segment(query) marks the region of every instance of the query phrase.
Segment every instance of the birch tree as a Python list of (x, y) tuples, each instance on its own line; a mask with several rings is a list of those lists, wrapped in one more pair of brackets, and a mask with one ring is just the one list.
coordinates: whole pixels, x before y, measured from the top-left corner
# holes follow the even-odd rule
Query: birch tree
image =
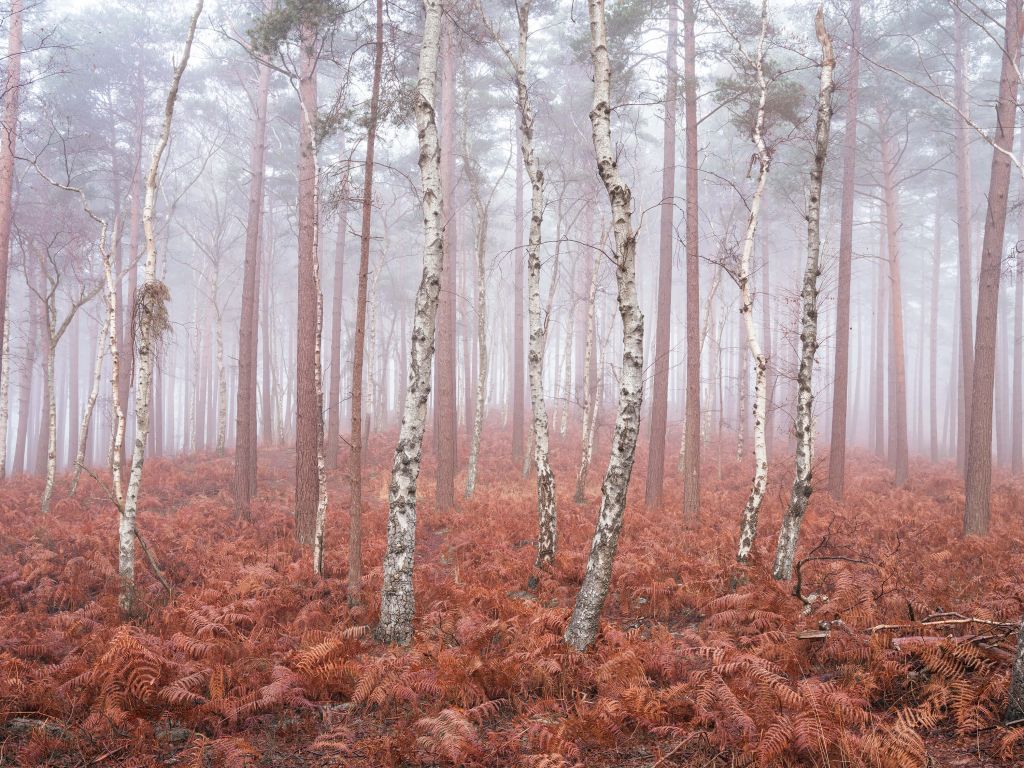
[(591, 40), (591, 53), (594, 69), (594, 89), (590, 118), (599, 174), (606, 189), (611, 209), (618, 306), (622, 322), (623, 357), (620, 375), (618, 408), (609, 462), (602, 486), (601, 504), (583, 581), (564, 638), (568, 645), (582, 651), (592, 644), (597, 635), (600, 616), (610, 584), (613, 564), (621, 529), (639, 429), (643, 392), (643, 317), (638, 304), (635, 276), (636, 241), (632, 225), (632, 192), (617, 169), (611, 138), (611, 70), (608, 49), (604, 0), (588, 0)]
[(414, 105), (418, 137), (424, 227), (423, 270), (415, 301), (407, 386), (399, 436), (391, 472), (386, 550), (384, 556), (380, 616), (375, 635), (379, 642), (406, 644), (412, 639), (412, 622), (415, 606), (413, 580), (416, 528), (416, 491), (422, 456), (422, 448), (434, 347), (435, 325), (444, 257), (440, 152), (435, 105), (442, 8), (439, 0), (424, 0), (424, 21)]
[[(768, 479), (768, 462), (766, 436), (767, 398), (767, 357), (763, 352), (753, 318), (753, 293), (751, 287), (751, 263), (764, 191), (770, 170), (771, 154), (765, 139), (765, 109), (768, 87), (764, 71), (766, 38), (768, 27), (767, 0), (762, 0), (760, 34), (755, 54), (751, 58), (737, 39), (741, 53), (754, 68), (758, 97), (752, 134), (758, 168), (754, 191), (750, 201), (747, 222), (742, 243), (737, 281), (740, 289), (741, 299), (740, 313), (744, 323), (747, 344), (753, 364), (755, 378), (753, 415), (754, 475), (750, 491), (742, 513), (737, 559), (741, 563), (746, 563), (756, 538), (758, 518)], [(745, 378), (740, 385), (746, 387)]]
[(157, 256), (154, 220), (159, 171), (163, 154), (169, 142), (174, 111), (181, 79), (187, 67), (198, 21), (203, 9), (203, 0), (198, 0), (191, 17), (182, 57), (175, 69), (165, 103), (161, 135), (152, 156), (145, 184), (145, 199), (142, 217), (145, 240), (145, 280), (138, 290), (133, 313), (133, 330), (138, 361), (137, 372), (135, 436), (130, 474), (119, 526), (119, 571), (121, 590), (119, 605), (125, 616), (133, 614), (135, 594), (134, 563), (134, 547), (136, 532), (136, 518), (146, 445), (150, 424), (150, 402), (154, 361), (161, 338), (170, 329), (166, 306), (170, 297), (168, 287), (156, 277)]
[[(107, 331), (108, 318), (104, 314), (97, 337), (93, 369), (90, 388), (79, 427), (77, 449), (73, 467), (70, 488), (70, 493), (72, 497), (76, 494), (81, 472), (86, 462), (86, 453), (92, 416), (98, 396), (102, 375), (102, 369), (106, 351), (105, 338)], [(0, 398), (4, 397), (4, 393), (0, 392)]]
[(818, 348), (817, 329), (817, 308), (820, 249), (820, 217), (822, 181), (827, 154), (832, 112), (833, 73), (835, 62), (831, 39), (825, 26), (823, 5), (819, 5), (815, 20), (816, 35), (821, 48), (821, 58), (814, 144), (807, 204), (807, 255), (800, 300), (801, 308), (800, 355), (797, 382), (797, 407), (795, 423), (796, 440), (795, 475), (788, 505), (780, 530), (773, 568), (774, 579), (790, 579), (801, 524), (812, 490), (812, 475), (814, 440), (814, 425), (812, 380), (814, 360)]

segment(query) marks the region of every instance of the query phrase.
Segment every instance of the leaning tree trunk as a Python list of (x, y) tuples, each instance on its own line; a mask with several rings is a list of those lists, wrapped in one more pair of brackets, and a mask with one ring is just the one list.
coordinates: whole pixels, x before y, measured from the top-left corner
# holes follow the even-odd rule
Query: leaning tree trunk
[(380, 642), (407, 644), (411, 640), (414, 609), (413, 575), (416, 525), (416, 490), (422, 455), (422, 448), (434, 345), (435, 326), (444, 254), (439, 142), (435, 114), (435, 85), (437, 76), (441, 21), (441, 0), (424, 0), (425, 14), (415, 104), (415, 113), (418, 131), (424, 229), (423, 271), (415, 302), (407, 387), (402, 422), (391, 474), (386, 550), (384, 555), (380, 618), (375, 634)]
[(1018, 631), (1018, 641), (1012, 669), (1008, 706), (1004, 719), (1004, 723), (1019, 723), (1024, 717), (1024, 621)]
[(583, 651), (592, 644), (597, 634), (600, 616), (610, 584), (613, 564), (621, 529), (639, 429), (643, 392), (643, 316), (638, 304), (635, 276), (636, 241), (631, 219), (631, 190), (617, 170), (611, 138), (611, 76), (607, 40), (604, 0), (588, 0), (592, 59), (594, 66), (594, 90), (591, 114), (592, 132), (599, 173), (607, 192), (612, 213), (618, 304), (623, 330), (623, 354), (619, 385), (619, 401), (610, 459), (603, 483), (601, 504), (583, 581), (564, 637), (566, 644)]
[(996, 112), (996, 124), (980, 268), (971, 403), (969, 409), (965, 485), (964, 535), (984, 535), (988, 533), (991, 495), (993, 406), (997, 319), (1002, 258), (1019, 83), (1018, 64), (1022, 31), (1020, 27), (1021, 0), (1010, 0), (1007, 4), (1002, 64)]
[(820, 213), (822, 181), (827, 152), (832, 112), (831, 99), (834, 63), (832, 44), (824, 23), (823, 5), (819, 5), (815, 21), (817, 37), (822, 49), (813, 162), (810, 173), (810, 185), (807, 212), (807, 259), (801, 294), (801, 348), (797, 382), (796, 445), (795, 472), (790, 501), (781, 526), (773, 569), (774, 579), (789, 579), (792, 571), (799, 531), (812, 489), (812, 476), (814, 432), (812, 376), (814, 359), (817, 348), (817, 307), (820, 248)]
[(143, 220), (146, 253), (145, 282), (139, 289), (133, 310), (133, 330), (138, 358), (136, 400), (136, 420), (131, 469), (119, 529), (119, 570), (121, 586), (120, 609), (125, 616), (132, 615), (134, 607), (134, 541), (136, 534), (136, 517), (150, 418), (151, 381), (157, 346), (169, 326), (166, 304), (169, 299), (169, 288), (156, 277), (156, 239), (153, 221), (160, 161), (169, 141), (174, 109), (181, 79), (187, 66), (199, 17), (203, 8), (203, 0), (198, 0), (192, 16), (181, 60), (175, 69), (170, 88), (166, 97), (162, 134), (153, 154), (146, 181)]
[(93, 369), (92, 382), (79, 429), (77, 451), (73, 469), (69, 495), (74, 496), (76, 492), (81, 472), (86, 462), (86, 452), (92, 415), (98, 396), (103, 364), (106, 348), (104, 343), (107, 332), (108, 319), (104, 317), (97, 339), (95, 358)]
[[(761, 13), (761, 28), (757, 51), (753, 62), (759, 89), (759, 97), (753, 131), (753, 136), (759, 168), (754, 192), (750, 202), (748, 218), (742, 246), (738, 279), (741, 296), (740, 312), (744, 322), (748, 346), (754, 366), (755, 384), (753, 419), (753, 433), (755, 468), (751, 489), (743, 510), (737, 554), (738, 563), (747, 563), (756, 537), (759, 511), (766, 491), (768, 472), (767, 446), (765, 437), (767, 402), (767, 358), (762, 349), (753, 318), (753, 295), (750, 284), (751, 276), (751, 263), (763, 195), (770, 168), (771, 156), (764, 138), (765, 107), (767, 92), (767, 84), (764, 74), (765, 47), (768, 21), (766, 0), (762, 0)], [(746, 387), (746, 378), (741, 381), (741, 386)], [(746, 419), (746, 414), (741, 412), (741, 419)]]

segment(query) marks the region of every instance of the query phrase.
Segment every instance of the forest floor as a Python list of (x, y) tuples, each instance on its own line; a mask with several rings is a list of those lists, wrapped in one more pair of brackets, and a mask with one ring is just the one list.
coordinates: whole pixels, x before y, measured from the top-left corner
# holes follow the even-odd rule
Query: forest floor
[(573, 438), (554, 439), (560, 534), (558, 563), (527, 593), (535, 531), (535, 487), (507, 458), (507, 435), (493, 429), (485, 441), (477, 494), (450, 513), (435, 512), (430, 458), (420, 479), (415, 642), (408, 648), (379, 647), (367, 629), (377, 617), (386, 517), (385, 486), (393, 443), (387, 435), (373, 438), (366, 483), (364, 608), (348, 609), (345, 584), (347, 521), (343, 474), (331, 475), (326, 578), (317, 581), (291, 533), (292, 457), (286, 450), (261, 452), (260, 487), (250, 524), (235, 519), (231, 499), (232, 459), (208, 456), (146, 461), (140, 527), (175, 590), (171, 599), (139, 558), (141, 612), (133, 623), (121, 624), (117, 613), (116, 516), (103, 489), (87, 477), (74, 500), (60, 481), (52, 514), (38, 513), (39, 480), (17, 479), (0, 486), (0, 766), (491, 766), (942, 766), (1007, 766), (1024, 764), (1024, 728), (1002, 728), (1014, 629), (1023, 611), (1024, 486), (997, 475), (993, 495), (993, 534), (987, 539), (960, 539), (962, 492), (953, 465), (914, 464), (907, 488), (894, 489), (889, 471), (874, 456), (853, 452), (845, 502), (815, 493), (800, 544), (803, 600), (767, 574), (789, 476), (789, 462), (776, 461), (753, 566), (743, 571), (733, 561), (739, 517), (752, 471), (732, 457), (736, 447), (705, 447), (701, 520), (684, 525), (678, 472), (670, 472), (663, 506), (643, 509), (644, 455), (637, 464), (601, 635), (588, 653), (571, 652), (560, 642), (588, 554), (605, 455), (595, 457), (585, 505), (571, 503), (578, 444)]

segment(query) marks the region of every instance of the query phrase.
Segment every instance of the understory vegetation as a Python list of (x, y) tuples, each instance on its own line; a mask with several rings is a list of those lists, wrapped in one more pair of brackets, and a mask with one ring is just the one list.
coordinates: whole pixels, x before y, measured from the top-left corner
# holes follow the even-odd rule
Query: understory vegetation
[[(84, 479), (77, 498), (68, 498), (61, 480), (49, 515), (37, 511), (41, 478), (18, 478), (0, 486), (0, 740), (0, 765), (37, 766), (626, 766), (856, 766), (920, 768), (930, 765), (1019, 765), (1024, 758), (1024, 728), (1002, 726), (1016, 625), (1024, 608), (1024, 587), (1016, 577), (1022, 543), (1021, 482), (996, 475), (992, 537), (960, 539), (963, 500), (954, 466), (916, 465), (905, 488), (894, 489), (884, 464), (865, 453), (853, 453), (845, 502), (816, 495), (791, 583), (771, 579), (771, 536), (759, 539), (749, 566), (735, 565), (736, 514), (748, 493), (749, 468), (708, 445), (700, 522), (683, 526), (679, 478), (668, 479), (665, 505), (651, 512), (631, 497), (601, 632), (591, 652), (577, 653), (561, 641), (585, 565), (598, 488), (592, 482), (585, 505), (572, 504), (566, 482), (560, 483), (562, 554), (528, 593), (537, 525), (530, 480), (495, 458), (505, 437), (495, 423), (481, 449), (479, 492), (450, 512), (437, 513), (425, 488), (417, 553), (415, 639), (407, 649), (378, 645), (370, 636), (379, 606), (374, 602), (350, 610), (346, 601), (347, 525), (343, 491), (331, 495), (324, 579), (315, 578), (292, 535), (292, 452), (263, 451), (251, 523), (239, 522), (232, 509), (232, 460), (205, 455), (149, 462), (139, 513), (140, 530), (171, 595), (139, 554), (138, 615), (126, 624), (119, 617), (114, 515), (104, 488)], [(379, 435), (371, 443), (365, 489), (363, 595), (378, 602), (385, 529), (386, 460), (391, 436)], [(770, 477), (763, 528), (777, 531), (784, 503), (785, 478)], [(556, 474), (569, 477), (575, 436), (554, 439), (552, 461)]]

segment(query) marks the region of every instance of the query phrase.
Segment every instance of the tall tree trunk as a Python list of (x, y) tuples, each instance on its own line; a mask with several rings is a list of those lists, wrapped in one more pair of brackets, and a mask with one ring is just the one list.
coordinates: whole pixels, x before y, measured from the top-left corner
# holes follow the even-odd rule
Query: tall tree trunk
[(661, 504), (663, 490), (668, 397), (670, 340), (671, 330), (673, 232), (675, 200), (677, 84), (678, 78), (677, 56), (678, 30), (676, 2), (668, 2), (668, 34), (666, 52), (666, 91), (664, 107), (659, 243), (659, 262), (654, 364), (645, 505), (649, 508), (655, 508)]
[(266, 240), (266, 247), (261, 255), (263, 262), (261, 269), (261, 282), (262, 296), (260, 316), (260, 334), (265, 341), (262, 355), (261, 394), (261, 420), (262, 444), (268, 448), (274, 444), (274, 428), (275, 400), (273, 390), (273, 337), (271, 333), (271, 318), (270, 287), (273, 277), (270, 258), (272, 254), (274, 242), (269, 224), (273, 217), (273, 211), (269, 210), (266, 217), (268, 233)]
[[(540, 289), (541, 269), (540, 252), (544, 205), (544, 176), (534, 149), (534, 115), (526, 80), (527, 48), (531, 0), (524, 0), (517, 5), (518, 25), (518, 46), (515, 58), (508, 51), (508, 56), (514, 63), (518, 110), (520, 118), (520, 151), (531, 187), (531, 211), (527, 251), (529, 334), (529, 353), (528, 366), (532, 413), (532, 437), (534, 465), (537, 473), (538, 539), (535, 571), (548, 566), (555, 558), (557, 543), (557, 517), (555, 497), (555, 480), (548, 459), (549, 444), (548, 421), (544, 396), (544, 354), (546, 343), (546, 329), (541, 306)], [(536, 572), (530, 579), (531, 589), (537, 585)]]
[(523, 456), (525, 439), (524, 430), (524, 373), (523, 369), (524, 349), (524, 320), (523, 315), (524, 295), (522, 222), (524, 217), (523, 168), (522, 163), (516, 163), (516, 172), (515, 179), (516, 191), (514, 213), (514, 249), (512, 261), (513, 281), (513, 309), (512, 360), (510, 368), (512, 397), (512, 457), (514, 462)]
[(964, 14), (958, 4), (954, 4), (954, 95), (957, 114), (955, 121), (955, 153), (958, 249), (960, 329), (961, 397), (961, 429), (958, 435), (958, 465), (964, 471), (966, 456), (966, 436), (970, 422), (974, 365), (972, 306), (971, 182), (969, 131), (971, 130), (967, 122), (970, 106), (968, 99), (964, 31)]
[(1018, 631), (1017, 647), (1012, 667), (1010, 689), (1008, 699), (1008, 705), (1004, 719), (1004, 723), (1019, 723), (1024, 716), (1024, 621)]
[(259, 286), (258, 281), (264, 194), (267, 110), (271, 68), (258, 63), (258, 78), (255, 103), (254, 126), (249, 165), (251, 174), (247, 213), (238, 354), (238, 384), (236, 398), (237, 417), (234, 485), (235, 513), (247, 520), (251, 519), (251, 498), (255, 492), (257, 475), (256, 414), (258, 311)]
[(346, 200), (349, 194), (348, 178), (347, 173), (342, 182), (342, 200), (339, 205), (338, 216), (338, 227), (335, 246), (332, 299), (331, 332), (331, 366), (329, 380), (329, 401), (327, 406), (328, 418), (326, 458), (327, 469), (334, 470), (339, 467), (339, 462), (341, 419), (341, 346), (343, 317), (344, 276), (345, 254), (347, 242), (348, 216), (348, 207)]
[[(19, 108), (22, 45), (23, 23), (23, 0), (12, 0), (10, 8), (8, 42), (5, 66), (4, 97), (3, 117), (0, 123), (0, 199), (0, 322), (6, 334), (8, 282), (13, 206), (14, 165)], [(8, 361), (5, 357), (0, 363), (4, 368), (0, 373), (4, 375)], [(0, 466), (0, 476), (5, 470)], [(6, 441), (6, 429), (2, 437)]]
[(1019, 81), (1018, 68), (1021, 38), (1021, 0), (1008, 0), (1007, 5), (1001, 72), (996, 110), (996, 126), (981, 257), (971, 402), (969, 409), (963, 534), (988, 534), (992, 459), (992, 431), (996, 336), (1002, 252), (1004, 239)]
[(929, 355), (930, 370), (929, 375), (929, 388), (930, 458), (933, 463), (939, 461), (939, 443), (938, 420), (939, 408), (937, 396), (938, 362), (938, 326), (939, 304), (939, 286), (941, 273), (942, 237), (941, 195), (936, 195), (936, 206), (934, 226), (932, 282), (931, 289)]
[(475, 169), (468, 174), (475, 203), (477, 217), (475, 239), (476, 269), (476, 320), (478, 365), (477, 372), (473, 430), (472, 434), (466, 480), (465, 494), (466, 498), (471, 497), (475, 489), (477, 472), (477, 465), (483, 424), (486, 412), (488, 377), (487, 301), (486, 292), (487, 275), (486, 268), (486, 250), (489, 219), (489, 201), (483, 201)]
[(444, 206), (444, 250), (448, 257), (444, 264), (437, 325), (437, 363), (434, 369), (436, 389), (434, 395), (437, 454), (435, 481), (435, 504), (440, 511), (454, 508), (454, 480), (457, 452), (457, 440), (456, 377), (457, 373), (455, 312), (457, 257), (457, 237), (455, 200), (456, 70), (456, 25), (445, 22), (442, 38), (442, 68), (440, 82), (441, 120), (440, 132), (441, 172)]
[(797, 439), (794, 480), (789, 503), (781, 526), (773, 569), (774, 579), (789, 579), (792, 571), (800, 527), (812, 491), (811, 476), (813, 466), (814, 426), (812, 379), (814, 359), (818, 347), (817, 330), (817, 308), (820, 249), (820, 214), (822, 179), (826, 160), (832, 114), (831, 99), (833, 84), (834, 57), (831, 40), (825, 26), (823, 5), (819, 5), (815, 21), (816, 33), (822, 52), (818, 98), (813, 162), (811, 167), (807, 211), (807, 259), (801, 294), (800, 362), (797, 380), (798, 392), (795, 430)]
[(585, 650), (592, 644), (598, 632), (600, 616), (610, 584), (613, 564), (621, 529), (639, 429), (643, 392), (643, 317), (638, 304), (635, 277), (636, 242), (631, 219), (632, 206), (631, 191), (617, 170), (611, 138), (611, 71), (608, 51), (604, 0), (589, 0), (591, 55), (594, 67), (594, 93), (590, 117), (599, 173), (607, 191), (612, 214), (618, 305), (623, 327), (623, 354), (619, 380), (619, 401), (610, 459), (602, 486), (602, 499), (583, 582), (564, 636), (565, 642), (578, 650)]
[(314, 125), (317, 107), (316, 61), (314, 33), (304, 27), (301, 33), (298, 85), (300, 106), (300, 123), (298, 189), (298, 286), (297, 339), (295, 361), (296, 396), (295, 409), (296, 472), (295, 477), (295, 537), (302, 547), (311, 548), (314, 543), (319, 487), (317, 476), (317, 447), (322, 427), (322, 416), (317, 406), (315, 374), (317, 297), (315, 279), (318, 256), (316, 249), (316, 171)]
[(379, 642), (407, 644), (411, 639), (414, 608), (413, 576), (416, 524), (416, 488), (422, 456), (422, 443), (430, 385), (430, 372), (434, 348), (435, 325), (444, 257), (443, 226), (443, 197), (440, 173), (440, 151), (436, 121), (435, 98), (441, 26), (441, 5), (439, 0), (424, 0), (425, 15), (415, 105), (418, 136), (424, 223), (423, 273), (416, 295), (409, 363), (409, 373), (402, 420), (389, 486), (389, 508), (379, 623), (375, 634)]
[(374, 65), (366, 145), (361, 213), (360, 251), (357, 284), (356, 319), (354, 338), (350, 408), (351, 412), (349, 449), (350, 515), (348, 563), (348, 601), (350, 605), (357, 605), (361, 599), (362, 559), (362, 461), (363, 439), (362, 431), (363, 377), (366, 324), (369, 261), (371, 236), (375, 150), (381, 82), (383, 47), (383, 0), (376, 0), (376, 15)]
[(596, 255), (591, 260), (587, 273), (589, 277), (589, 288), (586, 303), (586, 321), (585, 326), (586, 340), (582, 366), (584, 378), (583, 383), (583, 417), (580, 436), (581, 444), (581, 457), (577, 475), (573, 502), (580, 504), (585, 501), (585, 489), (592, 456), (594, 427), (598, 405), (595, 395), (597, 383), (593, 374), (593, 362), (596, 356), (595, 343), (595, 317), (597, 280)]
[(847, 439), (847, 416), (849, 389), (849, 363), (850, 317), (853, 240), (853, 223), (855, 199), (860, 54), (860, 0), (852, 0), (849, 15), (851, 30), (849, 73), (846, 85), (847, 93), (840, 226), (839, 261), (836, 310), (835, 359), (835, 374), (833, 392), (831, 440), (829, 463), (829, 490), (834, 499), (842, 499), (845, 485), (845, 455)]
[(881, 118), (881, 150), (883, 170), (883, 194), (886, 213), (885, 217), (887, 249), (889, 307), (890, 311), (889, 378), (890, 383), (889, 424), (892, 454), (890, 458), (895, 474), (894, 481), (897, 487), (902, 487), (908, 479), (909, 469), (908, 425), (902, 296), (899, 255), (899, 237), (900, 225), (895, 186), (895, 162), (891, 136), (887, 123), (889, 117), (885, 114)]
[(1024, 209), (1020, 214), (1018, 229), (1018, 245), (1016, 249), (1016, 271), (1014, 282), (1015, 305), (1011, 331), (1012, 341), (1013, 367), (1012, 400), (1012, 454), (1011, 467), (1014, 474), (1020, 474), (1024, 466), (1022, 459), (1022, 439), (1024, 439), (1024, 254), (1020, 253), (1024, 245)]
[(135, 593), (134, 574), (134, 547), (136, 534), (136, 517), (150, 417), (150, 404), (153, 364), (157, 343), (169, 327), (166, 305), (170, 295), (167, 286), (158, 280), (156, 274), (157, 259), (154, 217), (160, 161), (169, 141), (174, 109), (181, 79), (187, 66), (198, 20), (203, 8), (203, 0), (198, 0), (191, 19), (181, 60), (175, 68), (165, 104), (162, 133), (153, 154), (145, 184), (145, 202), (142, 215), (146, 255), (145, 280), (133, 310), (133, 330), (138, 358), (135, 414), (136, 418), (132, 463), (119, 528), (119, 574), (121, 587), (119, 605), (124, 616), (133, 614)]
[(10, 337), (9, 324), (5, 316), (2, 333), (3, 338), (0, 365), (0, 480), (6, 479), (9, 437), (8, 433), (9, 429), (10, 406), (9, 402), (10, 386)]
[[(747, 563), (756, 537), (759, 511), (765, 494), (768, 476), (768, 460), (765, 434), (767, 403), (767, 359), (761, 347), (753, 317), (753, 292), (751, 288), (751, 263), (763, 195), (770, 168), (771, 156), (764, 137), (765, 108), (768, 86), (764, 74), (765, 45), (768, 29), (767, 0), (761, 0), (761, 27), (757, 50), (753, 62), (758, 85), (759, 99), (754, 122), (753, 137), (758, 165), (758, 171), (755, 189), (750, 201), (748, 219), (742, 244), (738, 280), (741, 297), (740, 314), (745, 327), (747, 344), (754, 367), (755, 377), (754, 407), (753, 411), (754, 475), (750, 491), (742, 513), (737, 559), (741, 563)], [(739, 383), (745, 392), (747, 383), (745, 375)], [(745, 409), (740, 410), (741, 426), (746, 417)]]
[(701, 424), (700, 391), (701, 359), (700, 288), (698, 178), (698, 158), (695, 28), (695, 0), (683, 0), (684, 50), (684, 97), (686, 128), (686, 201), (685, 225), (686, 263), (686, 348), (687, 352), (685, 413), (683, 453), (683, 478), (684, 486), (683, 517), (691, 525), (697, 521), (700, 509), (700, 430)]

